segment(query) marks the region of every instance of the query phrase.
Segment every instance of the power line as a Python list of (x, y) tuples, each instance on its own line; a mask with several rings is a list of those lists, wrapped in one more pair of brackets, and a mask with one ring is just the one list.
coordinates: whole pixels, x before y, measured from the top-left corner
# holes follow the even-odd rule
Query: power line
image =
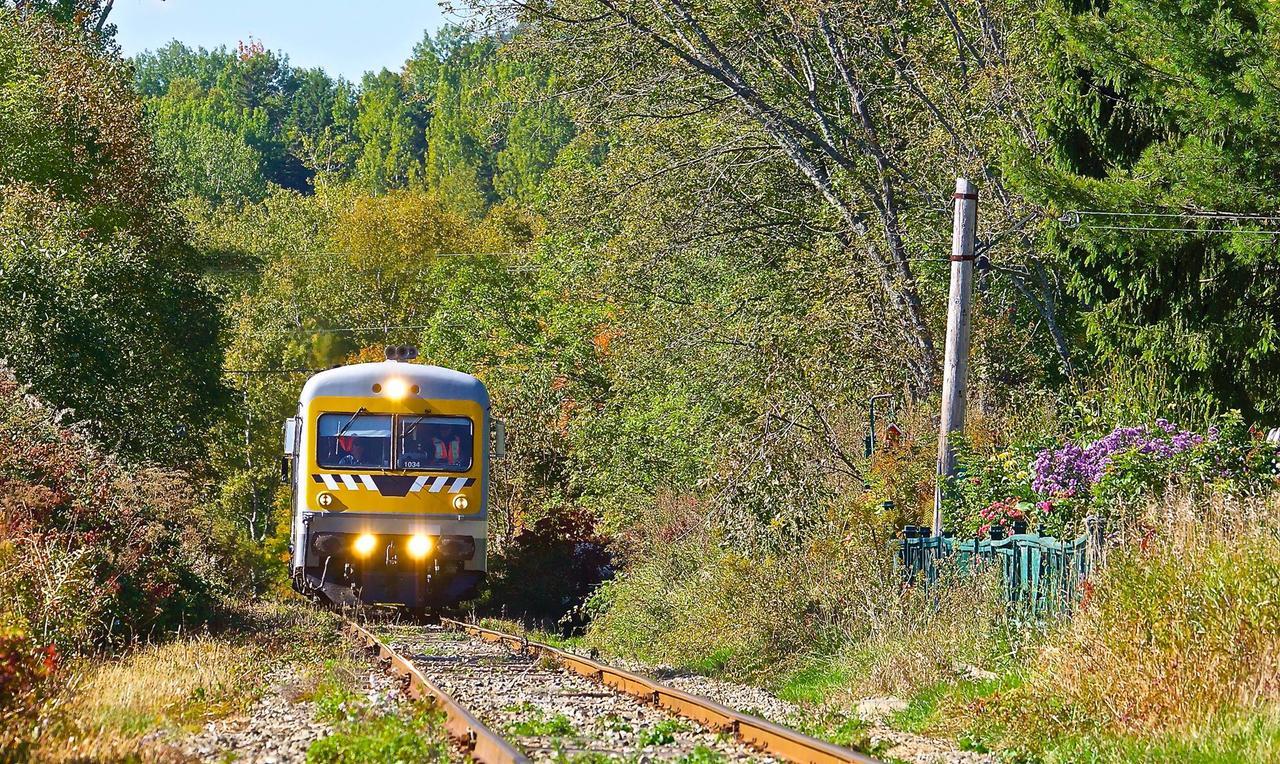
[(301, 328), (282, 327), (271, 329), (264, 329), (250, 332), (248, 336), (277, 336), (283, 334), (307, 335), (312, 334), (352, 334), (381, 332), (385, 334), (394, 331), (401, 331), (422, 330), (430, 328), (430, 325), (400, 325), (396, 326), (337, 327), (331, 328)]
[(1088, 222), (1086, 218), (1111, 218), (1185, 220), (1203, 220), (1215, 222), (1260, 223), (1280, 224), (1280, 215), (1215, 211), (1185, 212), (1147, 212), (1080, 210), (1070, 210), (1059, 217), (1058, 221), (1073, 229), (1082, 227), (1092, 230), (1168, 233), (1216, 233), (1273, 236), (1280, 236), (1280, 228), (1240, 228), (1138, 225), (1098, 224)]

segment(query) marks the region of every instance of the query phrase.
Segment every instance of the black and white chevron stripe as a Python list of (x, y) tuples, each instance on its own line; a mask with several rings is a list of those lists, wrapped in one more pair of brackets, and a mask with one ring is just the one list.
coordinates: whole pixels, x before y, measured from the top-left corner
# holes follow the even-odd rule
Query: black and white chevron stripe
[[(413, 478), (397, 476), (377, 476), (365, 474), (330, 473), (312, 474), (314, 482), (323, 483), (331, 492), (343, 489), (354, 490), (367, 490), (394, 495), (402, 495), (426, 491), (430, 493), (457, 493), (476, 482), (474, 478), (424, 475)], [(412, 480), (412, 484), (407, 487), (407, 491), (402, 488), (390, 491), (380, 490), (379, 483), (386, 482), (388, 478), (395, 478), (396, 482)]]

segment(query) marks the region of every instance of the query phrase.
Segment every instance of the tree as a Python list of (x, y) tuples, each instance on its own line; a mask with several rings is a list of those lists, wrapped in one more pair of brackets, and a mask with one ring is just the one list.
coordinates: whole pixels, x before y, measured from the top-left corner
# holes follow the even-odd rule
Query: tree
[(1007, 167), (1018, 190), (1058, 214), (1072, 210), (1105, 211), (1111, 216), (1084, 215), (1051, 228), (1045, 244), (1060, 255), (1099, 365), (1135, 357), (1165, 373), (1177, 388), (1226, 406), (1267, 413), (1278, 406), (1273, 380), (1280, 369), (1280, 291), (1269, 273), (1277, 267), (1270, 243), (1275, 220), (1202, 216), (1213, 211), (1273, 215), (1280, 204), (1280, 96), (1272, 85), (1280, 71), (1273, 51), (1280, 40), (1280, 17), (1272, 5), (1260, 2), (1116, 2), (1103, 5), (1051, 2), (1042, 19), (1044, 55), (1051, 64), (1035, 118), (1048, 143), (1046, 154), (1027, 149), (1013, 153)]
[(21, 380), (54, 405), (73, 408), (75, 419), (87, 422), (104, 441), (134, 455), (188, 457), (199, 451), (202, 430), (218, 411), (222, 390), (218, 382), (217, 309), (190, 266), (193, 256), (180, 237), (178, 219), (164, 194), (168, 184), (155, 166), (152, 146), (141, 123), (141, 109), (121, 60), (88, 44), (79, 33), (44, 17), (0, 10), (0, 229), (0, 329), (7, 361)]
[[(938, 362), (933, 321), (913, 261), (947, 250), (930, 229), (937, 229), (936, 214), (948, 206), (954, 174), (972, 174), (1000, 187), (994, 164), (1001, 141), (974, 113), (1015, 114), (1018, 103), (996, 88), (1024, 63), (1011, 58), (1004, 9), (983, 1), (964, 9), (944, 3), (779, 3), (735, 2), (695, 7), (681, 0), (647, 3), (626, 0), (578, 0), (568, 3), (481, 3), (493, 12), (519, 14), (540, 41), (539, 51), (579, 97), (578, 124), (681, 119), (737, 125), (720, 145), (711, 147), (698, 162), (731, 154), (752, 167), (761, 162), (784, 161), (825, 204), (820, 217), (805, 222), (832, 232), (846, 254), (864, 261), (888, 303), (898, 334), (910, 349), (906, 357), (911, 385), (917, 395), (932, 390)], [(999, 208), (986, 218), (990, 238), (1018, 231), (1017, 201), (998, 189)]]

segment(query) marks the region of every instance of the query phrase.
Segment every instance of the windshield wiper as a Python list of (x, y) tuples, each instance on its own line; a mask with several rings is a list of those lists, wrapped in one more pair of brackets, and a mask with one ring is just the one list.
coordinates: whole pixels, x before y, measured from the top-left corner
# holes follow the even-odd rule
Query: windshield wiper
[(430, 411), (421, 415), (414, 420), (402, 431), (401, 436), (402, 440), (412, 433), (414, 428), (430, 415)]
[(366, 412), (366, 408), (362, 406), (357, 409), (357, 410), (352, 416), (337, 432), (334, 437), (340, 439), (347, 429), (361, 414)]

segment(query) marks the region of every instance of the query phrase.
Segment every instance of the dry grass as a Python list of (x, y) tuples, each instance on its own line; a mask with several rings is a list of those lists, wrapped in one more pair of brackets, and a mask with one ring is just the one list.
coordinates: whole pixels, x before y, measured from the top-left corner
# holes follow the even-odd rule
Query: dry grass
[(1280, 761), (1280, 546), (1280, 501), (1277, 496), (1238, 498), (1191, 493), (1173, 496), (1131, 514), (1116, 530), (1118, 541), (1074, 618), (1050, 635), (1021, 678), (977, 699), (960, 692), (935, 710), (932, 730), (966, 736), (1030, 761)]
[(313, 697), (337, 666), (349, 663), (349, 651), (338, 633), (336, 616), (295, 603), (261, 603), (233, 609), (228, 627), (218, 634), (176, 639), (134, 649), (117, 661), (78, 659), (59, 672), (63, 689), (43, 715), (48, 721), (32, 757), (39, 761), (67, 761), (162, 760), (177, 755), (163, 746), (147, 745), (144, 737), (157, 730), (180, 732), (199, 728), (210, 720), (236, 715), (248, 709), (264, 690), (269, 668), (291, 661), (299, 666), (297, 684), (285, 693), (300, 699)]
[[(996, 581), (986, 577), (945, 579), (926, 593), (919, 588), (905, 589), (888, 548), (865, 535), (833, 526), (816, 533), (793, 551), (752, 559), (725, 550), (713, 539), (695, 536), (650, 551), (605, 588), (602, 611), (592, 624), (585, 640), (603, 651), (695, 671), (777, 684), (793, 673), (811, 676), (815, 682), (851, 695), (909, 691), (938, 680), (964, 664), (990, 665), (1006, 647), (1004, 609)], [(793, 688), (795, 698), (818, 699), (806, 688)]]
[(151, 759), (164, 756), (163, 751), (146, 749), (141, 743), (141, 735), (154, 729), (195, 729), (212, 719), (244, 711), (256, 697), (261, 680), (263, 654), (258, 648), (205, 638), (179, 640), (138, 649), (122, 660), (98, 665), (83, 659), (67, 669), (71, 680), (53, 713), (57, 721), (37, 745), (35, 759), (52, 761), (111, 760), (141, 756)]
[(1210, 713), (1263, 708), (1280, 701), (1280, 552), (1276, 499), (1236, 500), (1220, 497), (1206, 501), (1184, 496), (1150, 510), (1124, 530), (1128, 541), (1114, 551), (1093, 595), (1070, 626), (1043, 651), (1031, 687), (1050, 689), (1077, 714), (1120, 732), (1138, 734), (1158, 733), (1201, 724)]
[(89, 674), (76, 690), (68, 710), (76, 717), (96, 728), (112, 728), (127, 732), (158, 726), (198, 726), (208, 719), (223, 716), (247, 707), (259, 678), (262, 654), (254, 647), (232, 644), (210, 638), (200, 638), (173, 642), (141, 648), (122, 661), (105, 666)]

